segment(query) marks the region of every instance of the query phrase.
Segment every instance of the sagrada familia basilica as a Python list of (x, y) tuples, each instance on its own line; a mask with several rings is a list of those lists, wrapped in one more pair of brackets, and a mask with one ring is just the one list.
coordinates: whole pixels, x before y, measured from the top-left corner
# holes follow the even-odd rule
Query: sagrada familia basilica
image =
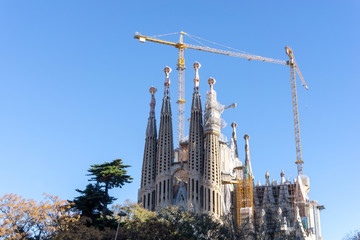
[(292, 181), (286, 179), (283, 170), (280, 175), (280, 183), (271, 179), (267, 171), (264, 186), (258, 182), (255, 186), (250, 157), (249, 136), (244, 135), (245, 155), (243, 161), (238, 154), (238, 138), (236, 132), (236, 122), (231, 123), (233, 130), (229, 143), (221, 131), (224, 121), (220, 118), (225, 107), (217, 101), (217, 94), (214, 88), (215, 79), (208, 78), (209, 89), (207, 92), (204, 112), (199, 89), (199, 69), (201, 65), (196, 62), (192, 65), (195, 69), (194, 86), (192, 98), (189, 134), (180, 143), (178, 148), (174, 150), (171, 102), (169, 93), (170, 83), (169, 74), (171, 70), (168, 66), (164, 70), (166, 76), (161, 109), (159, 131), (157, 131), (155, 112), (155, 87), (150, 88), (151, 98), (149, 118), (147, 123), (140, 189), (138, 193), (138, 201), (145, 208), (151, 211), (156, 211), (163, 207), (175, 205), (186, 211), (191, 211), (197, 214), (208, 214), (218, 219), (229, 219), (238, 230), (260, 232), (267, 239), (280, 239), (284, 235), (294, 234), (297, 239), (322, 239), (320, 220), (320, 210), (325, 209), (315, 201), (310, 201), (308, 195), (310, 187), (309, 178), (304, 175), (300, 175)]

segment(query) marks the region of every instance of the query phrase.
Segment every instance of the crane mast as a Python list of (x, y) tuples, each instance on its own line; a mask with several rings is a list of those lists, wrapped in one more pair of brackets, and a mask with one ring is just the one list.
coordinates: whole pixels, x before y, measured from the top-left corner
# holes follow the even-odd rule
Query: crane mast
[(177, 133), (177, 142), (179, 147), (180, 141), (184, 138), (185, 124), (185, 67), (184, 50), (189, 49), (224, 55), (252, 60), (287, 65), (290, 67), (292, 97), (292, 101), (294, 121), (296, 152), (296, 159), (295, 163), (297, 164), (298, 175), (303, 175), (303, 163), (301, 151), (301, 146), (299, 120), (298, 107), (296, 84), (296, 73), (298, 74), (304, 87), (308, 90), (308, 88), (294, 58), (292, 49), (288, 47), (284, 47), (289, 58), (289, 61), (270, 58), (239, 52), (230, 51), (212, 48), (205, 46), (201, 46), (185, 43), (183, 41), (183, 36), (186, 35), (191, 36), (184, 32), (180, 32), (180, 38), (178, 43), (161, 40), (154, 37), (150, 37), (142, 35), (139, 33), (135, 33), (135, 39), (139, 39), (140, 42), (144, 42), (149, 41), (166, 45), (173, 46), (179, 49), (179, 54), (177, 66), (178, 74), (178, 98), (177, 102), (178, 106)]
[(293, 50), (288, 47), (285, 47), (286, 53), (289, 57), (290, 74), (291, 78), (292, 100), (293, 110), (294, 126), (295, 134), (296, 152), (296, 156), (297, 158), (295, 163), (297, 164), (298, 175), (303, 175), (303, 164), (301, 148), (300, 128), (299, 124), (298, 103), (297, 97), (296, 80), (296, 73), (297, 71), (306, 89), (308, 89), (308, 88), (298, 68), (294, 59), (293, 52)]
[(178, 75), (178, 101), (177, 99), (178, 109), (177, 130), (177, 141), (179, 147), (180, 143), (183, 138), (184, 138), (185, 126), (185, 73), (185, 64), (184, 53), (183, 40), (183, 36), (184, 32), (180, 32), (179, 47), (178, 46), (179, 52), (179, 56), (177, 65)]

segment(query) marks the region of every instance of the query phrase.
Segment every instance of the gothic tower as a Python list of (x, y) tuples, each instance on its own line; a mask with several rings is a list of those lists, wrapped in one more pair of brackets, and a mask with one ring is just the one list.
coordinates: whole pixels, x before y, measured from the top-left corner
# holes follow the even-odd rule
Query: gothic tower
[(221, 110), (217, 101), (216, 92), (213, 88), (214, 82), (215, 84), (215, 79), (209, 78), (208, 82), (210, 86), (210, 89), (207, 93), (207, 97), (205, 105), (204, 124), (204, 130), (205, 138), (204, 142), (205, 147), (204, 152), (204, 176), (203, 180), (204, 196), (203, 213), (211, 213), (217, 216), (222, 216), (221, 209), (221, 177), (219, 145), (219, 139), (221, 131)]
[(165, 66), (164, 70), (166, 77), (164, 85), (165, 86), (164, 95), (162, 103), (161, 115), (160, 122), (158, 142), (156, 169), (156, 209), (163, 207), (168, 206), (172, 204), (172, 179), (170, 170), (174, 157), (173, 135), (172, 122), (172, 117), (170, 99), (169, 89), (170, 83), (169, 73), (171, 72), (171, 68)]
[(139, 191), (138, 198), (139, 196), (138, 202), (143, 204), (143, 207), (149, 210), (155, 210), (155, 180), (156, 162), (157, 140), (157, 134), (155, 114), (155, 105), (156, 103), (154, 95), (157, 90), (154, 86), (150, 88), (151, 97), (150, 110), (146, 132), (145, 145), (144, 150), (142, 171), (141, 184)]
[(201, 213), (201, 209), (203, 204), (203, 197), (202, 176), (204, 164), (204, 136), (202, 114), (201, 98), (199, 90), (199, 77), (198, 70), (201, 66), (200, 63), (196, 62), (193, 65), (195, 70), (194, 87), (191, 110), (191, 115), (189, 135), (189, 148), (188, 167), (189, 171), (188, 188), (188, 209), (193, 210), (197, 213)]

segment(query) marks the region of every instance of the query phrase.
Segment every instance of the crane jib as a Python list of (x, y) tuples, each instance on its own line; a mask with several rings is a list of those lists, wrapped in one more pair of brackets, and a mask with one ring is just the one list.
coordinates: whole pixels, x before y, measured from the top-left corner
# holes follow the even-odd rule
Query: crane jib
[[(205, 46), (198, 46), (196, 45), (183, 43), (183, 35), (190, 35), (184, 32), (180, 32), (180, 39), (178, 43), (171, 42), (158, 39), (157, 38), (144, 36), (137, 32), (136, 32), (134, 38), (139, 39), (140, 42), (144, 42), (149, 41), (162, 44), (173, 46), (179, 49), (179, 55), (178, 68), (179, 72), (178, 77), (178, 87), (179, 91), (178, 110), (179, 115), (178, 118), (178, 137), (184, 135), (184, 102), (183, 102), (185, 94), (184, 91), (184, 71), (185, 67), (184, 50), (186, 49), (190, 49), (202, 51), (235, 57), (244, 58), (249, 60), (253, 60), (273, 63), (285, 65), (290, 66), (292, 89), (293, 111), (294, 117), (295, 139), (296, 145), (297, 159), (296, 163), (298, 166), (298, 175), (302, 175), (302, 165), (303, 163), (301, 155), (300, 130), (299, 126), (298, 105), (297, 101), (295, 72), (297, 72), (301, 80), (304, 87), (308, 90), (306, 83), (295, 61), (293, 54), (293, 50), (289, 47), (285, 47), (285, 51), (289, 58), (289, 61), (263, 57), (240, 52), (231, 51), (212, 48)], [(177, 140), (180, 145), (181, 138)]]

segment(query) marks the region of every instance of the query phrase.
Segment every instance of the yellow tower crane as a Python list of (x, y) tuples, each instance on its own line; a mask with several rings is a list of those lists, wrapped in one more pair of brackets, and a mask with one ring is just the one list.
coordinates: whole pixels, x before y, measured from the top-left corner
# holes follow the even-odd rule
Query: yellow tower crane
[[(299, 121), (298, 106), (296, 84), (296, 76), (295, 72), (297, 72), (301, 80), (304, 87), (308, 90), (306, 83), (295, 61), (293, 54), (293, 50), (289, 47), (285, 47), (286, 53), (289, 57), (289, 61), (270, 58), (239, 52), (217, 49), (206, 46), (201, 46), (185, 43), (183, 41), (183, 37), (184, 35), (188, 36), (196, 41), (193, 37), (200, 39), (200, 38), (181, 31), (182, 32), (153, 36), (149, 37), (136, 32), (134, 38), (139, 40), (139, 41), (144, 43), (147, 41), (173, 46), (179, 49), (179, 54), (177, 66), (178, 74), (178, 101), (177, 99), (178, 107), (177, 132), (177, 142), (179, 147), (180, 141), (184, 138), (185, 120), (184, 112), (185, 108), (185, 79), (184, 72), (185, 68), (184, 49), (190, 49), (213, 53), (246, 59), (273, 63), (290, 66), (292, 96), (295, 135), (296, 151), (296, 160), (298, 175), (302, 175), (303, 173), (301, 147), (300, 134)], [(177, 43), (158, 39), (157, 37), (169, 35), (173, 35), (174, 34), (180, 34), (179, 42)], [(201, 40), (208, 41), (204, 39)]]

